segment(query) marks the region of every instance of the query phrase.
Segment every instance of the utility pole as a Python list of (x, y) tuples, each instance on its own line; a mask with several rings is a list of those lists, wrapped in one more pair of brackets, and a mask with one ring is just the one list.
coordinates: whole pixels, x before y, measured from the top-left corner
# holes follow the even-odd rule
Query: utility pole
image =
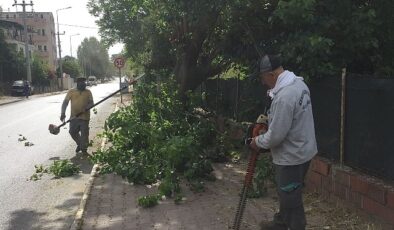
[(31, 78), (31, 65), (30, 61), (29, 42), (27, 34), (27, 30), (26, 17), (27, 19), (26, 10), (26, 6), (32, 6), (33, 8), (33, 1), (30, 1), (30, 3), (25, 3), (25, 1), (23, 0), (22, 3), (17, 3), (17, 0), (14, 0), (14, 4), (11, 6), (15, 6), (17, 7), (18, 5), (22, 6), (23, 10), (23, 20), (24, 28), (25, 46), (26, 65), (27, 71), (27, 82), (28, 80), (31, 84), (32, 79)]
[(59, 58), (59, 66), (61, 82), (61, 90), (65, 89), (64, 88), (63, 83), (63, 76), (62, 63), (61, 48), (60, 35), (65, 35), (65, 32), (62, 33), (64, 34), (60, 34), (59, 26), (58, 15), (58, 11), (63, 10), (69, 9), (72, 7), (67, 7), (65, 8), (57, 9), (56, 11), (57, 25), (58, 33), (57, 31), (58, 41)]

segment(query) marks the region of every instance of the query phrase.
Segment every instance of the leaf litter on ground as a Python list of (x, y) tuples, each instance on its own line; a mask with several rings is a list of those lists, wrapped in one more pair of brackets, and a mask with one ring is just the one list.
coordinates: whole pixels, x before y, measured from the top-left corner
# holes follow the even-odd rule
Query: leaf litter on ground
[(35, 165), (35, 172), (30, 178), (30, 180), (35, 181), (40, 180), (44, 174), (53, 174), (56, 178), (67, 177), (75, 175), (79, 173), (80, 172), (80, 168), (69, 160), (55, 160), (50, 166), (46, 167), (41, 164), (42, 165)]

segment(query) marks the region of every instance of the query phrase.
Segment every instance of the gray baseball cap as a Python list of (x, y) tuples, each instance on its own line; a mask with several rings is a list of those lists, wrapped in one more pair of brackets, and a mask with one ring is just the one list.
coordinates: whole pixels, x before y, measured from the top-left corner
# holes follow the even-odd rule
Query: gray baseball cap
[(266, 55), (262, 57), (259, 64), (259, 72), (262, 73), (269, 72), (274, 70), (281, 66), (282, 66), (280, 55)]

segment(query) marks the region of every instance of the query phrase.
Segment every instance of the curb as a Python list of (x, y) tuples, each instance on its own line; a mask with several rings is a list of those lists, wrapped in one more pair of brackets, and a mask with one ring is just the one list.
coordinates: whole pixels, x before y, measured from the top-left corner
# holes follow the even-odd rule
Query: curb
[(12, 100), (8, 102), (0, 103), (0, 107), (1, 106), (14, 103), (24, 100), (22, 99), (18, 99), (16, 100)]
[[(90, 177), (84, 191), (78, 210), (76, 214), (73, 222), (70, 228), (70, 230), (80, 230), (82, 226), (83, 222), (83, 217), (85, 212), (85, 208), (92, 188), (93, 186), (94, 179), (96, 178), (97, 174), (98, 164), (95, 164), (92, 169), (91, 174), (90, 172)], [(106, 142), (106, 138), (105, 136), (102, 140), (100, 150), (103, 150), (105, 146)], [(115, 111), (119, 110), (118, 109), (118, 104), (115, 105)]]

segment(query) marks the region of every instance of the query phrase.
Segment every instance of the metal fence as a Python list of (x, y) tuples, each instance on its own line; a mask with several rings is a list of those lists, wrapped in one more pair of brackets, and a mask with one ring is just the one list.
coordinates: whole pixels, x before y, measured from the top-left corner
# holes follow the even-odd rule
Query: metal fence
[(259, 114), (263, 113), (265, 108), (269, 107), (270, 102), (266, 94), (267, 89), (262, 87), (260, 83), (254, 78), (249, 78), (243, 81), (234, 78), (226, 79), (215, 78), (217, 79), (208, 80), (202, 84), (202, 88), (198, 88), (204, 95), (204, 105), (209, 109), (217, 112), (217, 113), (227, 117), (232, 118), (237, 121), (255, 121)]
[(394, 127), (394, 79), (380, 79), (369, 76), (348, 75), (346, 85), (346, 108), (345, 137), (345, 151), (344, 160), (347, 165), (367, 171), (372, 174), (389, 179), (394, 180), (394, 135), (393, 131)]
[[(316, 79), (308, 83), (311, 91), (317, 141), (320, 155), (337, 162), (342, 160), (344, 164), (385, 179), (394, 180), (394, 79), (386, 78), (378, 78), (371, 76), (363, 76), (349, 73), (346, 77), (345, 117), (343, 142), (344, 146), (343, 159), (340, 155), (341, 133), (341, 76), (327, 77)], [(257, 80), (253, 78), (241, 81), (234, 79), (215, 79), (206, 81), (199, 90), (205, 95), (204, 105), (209, 109), (214, 110), (219, 114), (232, 118), (238, 121), (254, 121), (260, 113), (264, 113), (264, 108), (269, 106), (269, 101), (266, 95), (266, 91)]]
[(336, 161), (340, 161), (340, 147), (341, 103), (341, 78), (339, 77), (330, 77), (315, 79), (308, 84), (311, 92), (313, 112), (315, 123), (316, 138), (318, 143), (319, 154), (331, 160)]

